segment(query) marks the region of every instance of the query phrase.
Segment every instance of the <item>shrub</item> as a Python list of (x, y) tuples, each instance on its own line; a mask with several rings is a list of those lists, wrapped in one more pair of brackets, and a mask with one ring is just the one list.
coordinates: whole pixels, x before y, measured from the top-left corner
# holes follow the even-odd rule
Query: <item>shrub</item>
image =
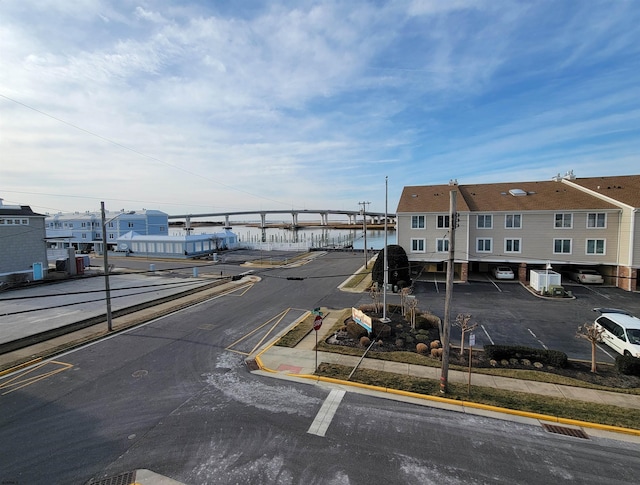
[(367, 335), (367, 331), (360, 325), (353, 321), (348, 321), (346, 328), (347, 332), (352, 339), (358, 340), (362, 337)]
[(363, 347), (367, 347), (370, 345), (371, 341), (367, 336), (362, 336), (359, 341), (361, 346)]
[(422, 343), (418, 343), (416, 346), (416, 352), (420, 354), (424, 354), (427, 353), (428, 347), (426, 344)]
[(440, 323), (441, 321), (439, 317), (435, 315), (428, 313), (421, 313), (416, 316), (416, 330), (425, 329), (439, 328)]
[(389, 338), (392, 334), (392, 328), (387, 324), (382, 323), (378, 320), (374, 320), (372, 323), (372, 333), (378, 338)]
[(526, 359), (543, 363), (553, 366), (563, 368), (567, 366), (568, 358), (564, 352), (554, 350), (550, 350), (511, 345), (484, 345), (484, 351), (487, 358), (498, 361), (512, 359)]
[(416, 333), (415, 338), (416, 341), (425, 343), (429, 340), (429, 336), (424, 334), (417, 334)]
[[(388, 284), (397, 285), (399, 281), (403, 281), (405, 285), (409, 286), (411, 280), (409, 270), (409, 261), (406, 253), (402, 246), (396, 245), (387, 245)], [(384, 281), (384, 259), (381, 254), (377, 258), (372, 269), (372, 281), (382, 285)]]
[(616, 357), (615, 366), (618, 371), (623, 374), (628, 375), (640, 376), (640, 358), (629, 356), (620, 355)]

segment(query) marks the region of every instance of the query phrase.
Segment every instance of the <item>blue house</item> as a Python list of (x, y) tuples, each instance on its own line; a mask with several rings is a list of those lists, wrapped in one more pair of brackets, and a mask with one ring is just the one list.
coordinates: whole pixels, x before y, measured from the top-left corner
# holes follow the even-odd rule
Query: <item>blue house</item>
[[(52, 249), (63, 249), (72, 247), (81, 252), (88, 252), (92, 250), (102, 251), (102, 217), (101, 212), (88, 212), (60, 213), (53, 215), (47, 215), (45, 222), (48, 247)], [(131, 231), (144, 235), (153, 235), (168, 236), (168, 214), (157, 210), (147, 210), (127, 211), (123, 210), (119, 211), (105, 211), (107, 245), (108, 249), (115, 249), (119, 237)]]

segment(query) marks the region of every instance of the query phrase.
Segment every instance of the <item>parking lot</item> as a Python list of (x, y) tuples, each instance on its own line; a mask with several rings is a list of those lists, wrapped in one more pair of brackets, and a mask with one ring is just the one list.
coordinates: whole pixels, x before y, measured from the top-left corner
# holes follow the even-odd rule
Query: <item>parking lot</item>
[[(599, 314), (591, 310), (598, 307), (621, 308), (640, 316), (640, 295), (615, 288), (598, 285), (590, 286), (563, 282), (565, 289), (572, 291), (576, 299), (558, 298), (541, 298), (533, 294), (518, 282), (510, 281), (499, 281), (485, 277), (467, 283), (454, 285), (451, 310), (452, 322), (459, 313), (468, 313), (472, 315), (472, 321), (478, 324), (475, 330), (476, 346), (491, 344), (505, 344), (544, 348), (563, 351), (572, 359), (591, 360), (591, 347), (589, 341), (575, 337), (578, 327), (585, 323), (591, 324)], [(442, 316), (444, 312), (445, 284), (441, 281), (421, 281), (416, 283), (414, 292), (420, 309), (427, 310)], [(597, 360), (601, 362), (614, 362), (617, 353), (604, 344), (598, 344)], [(459, 346), (460, 330), (452, 324), (451, 343)]]

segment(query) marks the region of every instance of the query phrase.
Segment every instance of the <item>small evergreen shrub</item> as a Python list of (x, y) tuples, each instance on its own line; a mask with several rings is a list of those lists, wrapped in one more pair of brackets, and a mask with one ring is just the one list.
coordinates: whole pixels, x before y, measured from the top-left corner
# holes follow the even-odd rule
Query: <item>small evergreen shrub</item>
[(618, 371), (623, 374), (628, 375), (640, 376), (640, 358), (630, 356), (618, 355), (615, 361), (615, 366)]
[(524, 346), (508, 345), (485, 345), (484, 350), (485, 354), (488, 359), (499, 361), (513, 359), (526, 359), (539, 362), (556, 367), (563, 368), (567, 366), (568, 358), (566, 354), (560, 351), (532, 348)]

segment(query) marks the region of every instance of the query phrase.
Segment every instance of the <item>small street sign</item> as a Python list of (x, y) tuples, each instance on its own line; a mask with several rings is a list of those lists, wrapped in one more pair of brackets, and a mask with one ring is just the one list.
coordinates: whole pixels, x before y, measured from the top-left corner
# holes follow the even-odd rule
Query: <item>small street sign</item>
[(317, 331), (321, 328), (323, 320), (321, 316), (320, 315), (316, 315), (313, 326), (314, 330)]
[(469, 346), (473, 347), (474, 345), (475, 347), (475, 335), (474, 333), (470, 333), (469, 336)]

